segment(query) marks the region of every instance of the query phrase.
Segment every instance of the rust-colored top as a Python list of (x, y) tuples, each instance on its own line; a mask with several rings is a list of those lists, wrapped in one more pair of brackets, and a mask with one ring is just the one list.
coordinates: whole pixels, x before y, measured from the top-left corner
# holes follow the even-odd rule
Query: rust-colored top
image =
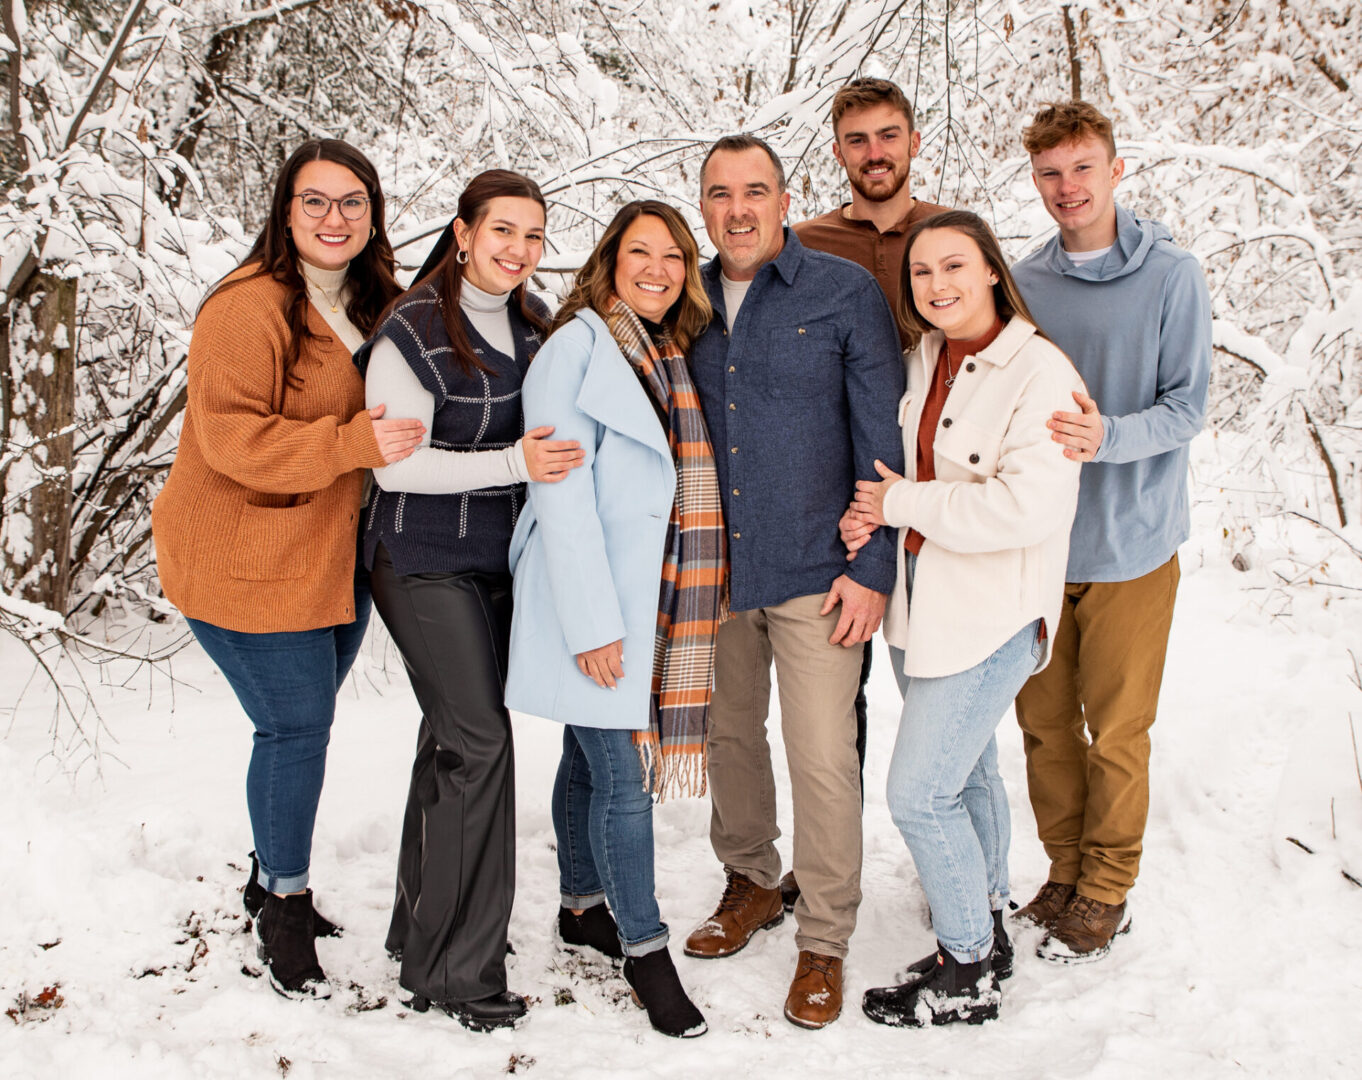
[(309, 328), (317, 336), (303, 340), (295, 372), (303, 384), (284, 391), (282, 363), (288, 334), (284, 286), (265, 275), (251, 279), (245, 268), (205, 303), (195, 324), (188, 357), (188, 398), (177, 455), (152, 514), (159, 576), (165, 596), (186, 616), (239, 632), (303, 631), (354, 621), (353, 577), (363, 469), (384, 464), (364, 402), (364, 385), (346, 350), (315, 309), (308, 307)]
[(946, 207), (917, 200), (907, 215), (888, 230), (881, 233), (871, 221), (847, 219), (845, 212), (850, 204), (794, 225), (796, 234), (805, 246), (857, 262), (872, 274), (885, 294), (898, 325), (901, 347), (906, 349), (915, 343), (899, 312), (899, 294), (908, 230), (917, 221), (944, 211)]
[[(935, 479), (934, 443), (939, 423), (951, 389), (947, 384), (948, 379), (959, 376), (971, 357), (989, 346), (1003, 330), (1005, 323), (996, 318), (994, 324), (986, 334), (974, 340), (945, 340), (937, 359), (918, 429), (916, 445), (916, 481), (929, 481)], [(904, 544), (905, 548), (914, 555), (919, 554), (925, 537), (915, 529), (910, 529)]]

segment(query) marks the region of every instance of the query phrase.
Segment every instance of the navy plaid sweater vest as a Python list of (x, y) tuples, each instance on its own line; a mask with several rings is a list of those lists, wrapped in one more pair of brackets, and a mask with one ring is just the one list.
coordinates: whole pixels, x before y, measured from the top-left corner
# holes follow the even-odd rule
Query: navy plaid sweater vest
[[(427, 284), (404, 299), (354, 357), (363, 374), (374, 341), (386, 336), (397, 346), (424, 388), (435, 397), (430, 446), (454, 452), (503, 449), (514, 444), (524, 432), (520, 391), (525, 370), (543, 337), (510, 300), (507, 309), (515, 346), (514, 357), (499, 352), (486, 342), (461, 312), (465, 333), (482, 363), (491, 370), (465, 374), (453, 359), (452, 348), (439, 313), (439, 302), (434, 284)], [(524, 483), (450, 494), (423, 494), (385, 491), (375, 484), (364, 517), (363, 554), (365, 565), (372, 568), (375, 549), (383, 543), (398, 574), (461, 572), (507, 573), (509, 541), (526, 496)], [(529, 296), (530, 307), (547, 320), (548, 310), (537, 297)]]

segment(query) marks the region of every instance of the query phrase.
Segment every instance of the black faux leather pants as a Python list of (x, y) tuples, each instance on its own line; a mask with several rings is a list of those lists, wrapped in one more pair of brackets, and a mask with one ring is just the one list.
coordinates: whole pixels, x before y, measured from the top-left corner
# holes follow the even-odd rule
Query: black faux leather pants
[(512, 606), (510, 574), (454, 573), (396, 574), (386, 550), (378, 548), (371, 577), (375, 604), (402, 656), (422, 714), (402, 835), (394, 910), (387, 940), (388, 952), (401, 956), (400, 983), (404, 988), (437, 1002), (471, 1002), (506, 990), (507, 930), (515, 888), (514, 762), (510, 720), (503, 700)]

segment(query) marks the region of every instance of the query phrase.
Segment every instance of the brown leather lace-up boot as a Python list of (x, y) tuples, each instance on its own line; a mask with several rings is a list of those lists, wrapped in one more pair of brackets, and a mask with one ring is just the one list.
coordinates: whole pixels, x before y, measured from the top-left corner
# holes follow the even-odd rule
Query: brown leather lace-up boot
[(842, 1009), (842, 974), (843, 962), (841, 958), (800, 950), (797, 968), (786, 999), (784, 1015), (794, 1025), (812, 1029), (824, 1027), (837, 1019)]
[(1130, 918), (1126, 903), (1110, 904), (1076, 893), (1065, 911), (1056, 921), (1037, 949), (1037, 955), (1044, 959), (1067, 964), (1085, 963), (1099, 959), (1107, 953), (1114, 937), (1129, 930)]
[(784, 917), (779, 888), (764, 889), (742, 874), (731, 871), (722, 897), (713, 915), (698, 926), (687, 939), (684, 948), (685, 955), (700, 958), (717, 958), (729, 956), (745, 947), (757, 930), (773, 928), (781, 923)]
[(1075, 885), (1046, 881), (1029, 904), (1017, 911), (1014, 917), (1047, 929), (1052, 929), (1075, 895)]

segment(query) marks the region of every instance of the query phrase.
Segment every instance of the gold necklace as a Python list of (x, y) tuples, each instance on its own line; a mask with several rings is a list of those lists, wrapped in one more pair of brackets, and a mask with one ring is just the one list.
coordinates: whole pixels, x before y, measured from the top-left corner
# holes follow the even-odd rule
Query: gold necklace
[(344, 280), (336, 290), (334, 297), (328, 293), (320, 284), (304, 274), (305, 279), (310, 286), (320, 292), (328, 304), (332, 313), (338, 312), (339, 308), (340, 295), (344, 288)]

